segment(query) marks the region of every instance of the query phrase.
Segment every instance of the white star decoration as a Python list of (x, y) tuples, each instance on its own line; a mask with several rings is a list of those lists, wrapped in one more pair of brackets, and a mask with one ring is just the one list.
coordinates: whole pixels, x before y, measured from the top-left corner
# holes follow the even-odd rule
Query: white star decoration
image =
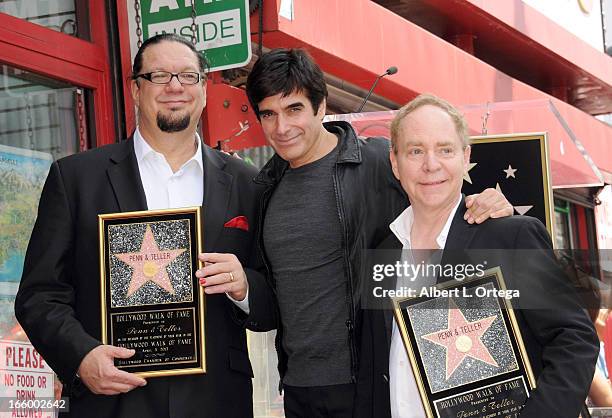
[(506, 174), (506, 179), (512, 177), (512, 178), (516, 178), (515, 175), (515, 171), (516, 173), (517, 169), (513, 169), (511, 165), (509, 165), (507, 169), (503, 170)]
[(525, 206), (513, 206), (514, 210), (521, 215), (523, 215), (529, 211), (533, 206), (534, 205), (529, 205)]
[[(532, 207), (533, 209), (533, 205), (518, 206), (514, 206), (513, 204), (513, 208), (518, 214), (523, 215), (528, 212)], [(498, 192), (503, 194), (503, 193), (499, 184), (500, 183), (496, 183), (496, 189)]]
[(474, 168), (477, 164), (478, 163), (469, 163), (468, 166), (467, 170), (464, 172), (463, 179), (469, 183), (472, 184), (472, 182), (471, 178), (469, 174), (469, 171)]

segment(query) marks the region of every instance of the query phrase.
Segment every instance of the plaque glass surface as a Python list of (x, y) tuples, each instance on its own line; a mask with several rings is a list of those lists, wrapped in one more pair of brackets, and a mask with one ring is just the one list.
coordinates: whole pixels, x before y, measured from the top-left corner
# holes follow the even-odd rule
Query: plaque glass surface
[(487, 417), (491, 418), (517, 416), (530, 393), (535, 387), (535, 381), (511, 305), (500, 290), (506, 290), (500, 268), (486, 270), (482, 276), (458, 281), (447, 282), (435, 288), (441, 292), (429, 292), (435, 296), (398, 299), (394, 300), (396, 320), (403, 339), (427, 417)]
[(189, 208), (121, 213), (99, 215), (100, 262), (101, 270), (101, 315), (103, 343), (135, 350), (136, 354), (130, 359), (115, 359), (115, 365), (120, 369), (145, 377), (205, 373), (204, 308), (204, 293), (194, 273), (201, 266), (197, 256), (201, 251), (200, 207)]

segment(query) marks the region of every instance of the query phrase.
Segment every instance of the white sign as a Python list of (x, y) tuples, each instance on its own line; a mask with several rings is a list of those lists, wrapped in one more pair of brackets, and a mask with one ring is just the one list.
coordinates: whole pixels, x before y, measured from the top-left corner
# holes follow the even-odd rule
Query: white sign
[(601, 9), (601, 4), (599, 0), (595, 1), (583, 2), (582, 3), (591, 5), (590, 10), (586, 11), (582, 8), (581, 0), (521, 0), (538, 11), (568, 31), (600, 51), (604, 51), (603, 38), (603, 33)]
[[(211, 71), (217, 71), (241, 67), (249, 63), (251, 59), (251, 49), (249, 5), (249, 0), (194, 0), (193, 9), (191, 0), (140, 0), (140, 27), (143, 41), (157, 34), (166, 33), (173, 33), (181, 36), (190, 41), (195, 38), (195, 46), (197, 50), (205, 53)], [(132, 58), (135, 54), (137, 41), (136, 36), (137, 29), (135, 11), (133, 5), (133, 1), (125, 0), (125, 5), (129, 17)]]
[[(234, 9), (221, 12), (197, 16), (195, 20), (197, 31), (196, 37), (198, 40), (195, 47), (199, 50), (205, 50), (233, 45), (242, 44), (240, 21), (240, 9)], [(186, 18), (184, 19), (176, 20), (152, 24), (148, 26), (149, 37), (162, 33), (175, 33), (187, 36), (191, 36), (191, 30), (192, 18)]]
[(47, 407), (39, 407), (54, 398), (54, 372), (30, 343), (0, 340), (0, 396), (2, 400), (2, 411), (0, 417), (26, 417), (53, 418), (56, 414)]

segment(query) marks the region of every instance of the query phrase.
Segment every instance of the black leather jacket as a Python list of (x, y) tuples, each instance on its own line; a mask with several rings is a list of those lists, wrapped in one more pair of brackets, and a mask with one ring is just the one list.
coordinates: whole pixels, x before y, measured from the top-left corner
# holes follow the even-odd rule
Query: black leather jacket
[[(346, 302), (348, 306), (349, 318), (345, 321), (348, 329), (351, 358), (351, 374), (354, 382), (358, 365), (358, 354), (357, 350), (361, 326), (359, 273), (362, 259), (361, 251), (365, 249), (374, 249), (389, 233), (389, 225), (409, 203), (399, 183), (393, 176), (389, 159), (390, 142), (383, 138), (362, 139), (357, 137), (351, 125), (346, 122), (338, 121), (324, 123), (325, 128), (339, 137), (340, 144), (334, 175), (334, 188), (336, 196), (338, 215), (341, 222), (343, 234), (342, 238), (344, 266), (348, 282)], [(255, 178), (255, 182), (265, 186), (260, 208), (258, 231), (258, 243), (264, 258), (269, 283), (276, 296), (276, 286), (263, 245), (263, 228), (264, 215), (272, 194), (288, 167), (288, 163), (275, 154)], [(285, 373), (288, 359), (282, 348), (282, 327), (277, 327), (276, 343), (281, 381)]]

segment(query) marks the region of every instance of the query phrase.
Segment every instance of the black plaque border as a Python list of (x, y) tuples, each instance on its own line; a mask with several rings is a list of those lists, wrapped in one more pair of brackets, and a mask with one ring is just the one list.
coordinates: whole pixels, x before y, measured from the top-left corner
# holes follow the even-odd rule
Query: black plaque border
[[(405, 308), (411, 305), (434, 299), (436, 297), (414, 297), (410, 298), (393, 298), (395, 320), (398, 325), (417, 385), (421, 399), (427, 418), (438, 418), (436, 402), (443, 399), (473, 391), (510, 379), (522, 377), (527, 386), (528, 394), (536, 388), (536, 382), (510, 300), (499, 297), (497, 298), (506, 328), (509, 332), (510, 342), (519, 365), (518, 369), (479, 381), (458, 386), (454, 388), (432, 393), (428, 384), (423, 361), (420, 355), (415, 335), (410, 324), (410, 320)], [(485, 271), (481, 277), (469, 277), (460, 282), (452, 281), (437, 285), (438, 289), (449, 289), (465, 287), (465, 284), (478, 285), (490, 282), (495, 283), (495, 287), (501, 290), (506, 290), (505, 282), (500, 268), (496, 267)]]
[[(554, 210), (549, 152), (548, 137), (546, 132), (503, 134), (475, 136), (470, 137), (472, 152), (472, 157), (483, 156), (479, 163), (486, 166), (490, 164), (485, 156), (500, 153), (500, 146), (506, 143), (513, 143), (520, 151), (527, 154), (529, 159), (534, 162), (529, 175), (532, 179), (529, 183), (542, 190), (536, 194), (542, 198), (535, 204), (543, 207), (543, 216), (536, 216), (546, 227), (550, 235), (554, 237)], [(475, 193), (472, 184), (464, 182), (461, 190), (466, 196)], [(537, 147), (537, 152), (527, 152), (533, 150)], [(529, 147), (531, 142), (533, 148)]]
[(117, 224), (144, 223), (152, 224), (160, 221), (189, 220), (190, 233), (190, 256), (192, 273), (202, 267), (202, 263), (198, 260), (198, 254), (202, 252), (201, 207), (188, 207), (190, 208), (170, 209), (104, 214), (98, 216), (99, 236), (100, 287), (102, 344), (112, 344), (111, 314), (153, 312), (192, 308), (196, 313), (193, 339), (195, 346), (195, 361), (186, 361), (167, 363), (152, 363), (140, 365), (132, 365), (118, 366), (118, 368), (128, 370), (142, 377), (150, 377), (169, 376), (206, 373), (205, 324), (205, 294), (196, 276), (192, 274), (193, 300), (188, 302), (176, 302), (160, 305), (147, 305), (128, 307), (111, 307), (111, 301), (109, 281), (110, 263), (110, 255), (108, 249), (108, 226)]

